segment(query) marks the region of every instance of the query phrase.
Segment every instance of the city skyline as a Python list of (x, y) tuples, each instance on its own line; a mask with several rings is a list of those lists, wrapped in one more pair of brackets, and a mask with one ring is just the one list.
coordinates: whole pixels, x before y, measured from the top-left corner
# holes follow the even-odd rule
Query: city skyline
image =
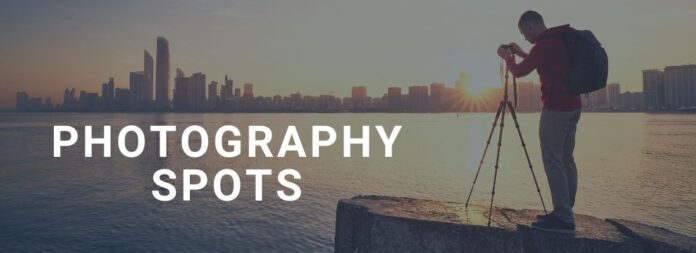
[[(25, 90), (16, 92), (15, 110), (22, 112), (56, 111), (79, 112), (123, 112), (164, 111), (187, 112), (391, 112), (480, 112), (493, 111), (495, 99), (501, 96), (503, 87), (490, 87), (481, 91), (471, 90), (467, 74), (460, 73), (458, 80), (450, 87), (440, 81), (428, 84), (407, 85), (407, 93), (402, 95), (402, 86), (390, 86), (382, 96), (370, 97), (367, 86), (352, 86), (349, 98), (332, 93), (313, 96), (304, 95), (298, 90), (288, 96), (254, 96), (253, 83), (246, 81), (242, 87), (234, 88), (234, 80), (225, 75), (223, 85), (218, 90), (218, 83), (215, 79), (207, 83), (206, 74), (197, 71), (188, 77), (181, 68), (177, 68), (172, 88), (169, 84), (170, 65), (169, 58), (169, 41), (160, 35), (157, 39), (157, 52), (156, 73), (152, 56), (144, 49), (142, 70), (130, 72), (128, 88), (117, 87), (113, 77), (109, 77), (107, 82), (101, 84), (101, 93), (81, 90), (78, 98), (76, 89), (72, 87), (65, 88), (62, 101), (54, 103), (52, 98), (33, 97)], [(586, 94), (581, 98), (585, 110), (620, 111), (696, 110), (696, 64), (676, 66), (667, 66), (662, 69), (643, 69), (642, 91), (622, 92), (619, 83), (608, 83), (605, 88)], [(520, 81), (521, 111), (541, 111), (541, 89), (532, 82)], [(513, 85), (514, 99), (517, 106), (517, 87)]]
[[(153, 56), (145, 49), (142, 70), (129, 72), (129, 88), (116, 87), (114, 77), (109, 77), (107, 82), (101, 84), (101, 93), (79, 90), (79, 98), (74, 87), (65, 88), (62, 102), (50, 98), (34, 97), (24, 90), (16, 92), (15, 110), (24, 112), (51, 111), (108, 112), (141, 111), (210, 112), (414, 112), (484, 112), (493, 110), (496, 98), (501, 95), (502, 87), (489, 87), (481, 91), (471, 90), (467, 75), (461, 73), (453, 86), (449, 87), (445, 83), (433, 82), (428, 85), (407, 85), (407, 93), (402, 95), (402, 86), (390, 86), (382, 96), (370, 97), (367, 86), (352, 86), (349, 98), (332, 93), (313, 96), (304, 95), (298, 90), (288, 96), (254, 96), (253, 83), (245, 82), (242, 87), (234, 88), (234, 81), (226, 75), (220, 89), (216, 80), (206, 81), (206, 74), (199, 71), (187, 77), (182, 69), (177, 68), (172, 88), (169, 84), (170, 65), (169, 58), (169, 41), (160, 35), (157, 39), (157, 64), (155, 73)], [(610, 83), (604, 88), (582, 96), (583, 109), (595, 111), (696, 110), (696, 64), (677, 66), (667, 66), (662, 69), (642, 70), (642, 90), (621, 92), (620, 83)], [(521, 111), (541, 111), (541, 89), (532, 82), (521, 81), (519, 87), (513, 87), (517, 105), (517, 89), (522, 101)], [(169, 91), (173, 94), (170, 100)]]
[[(297, 1), (290, 3), (208, 1), (204, 4), (160, 2), (56, 2), (11, 1), (2, 3), (2, 29), (6, 31), (0, 53), (0, 87), (6, 91), (0, 98), (0, 109), (13, 109), (16, 92), (25, 90), (34, 96), (47, 97), (60, 102), (60, 95), (66, 86), (89, 92), (99, 92), (99, 86), (107, 77), (114, 77), (116, 87), (126, 87), (130, 72), (141, 67), (141, 50), (155, 53), (157, 59), (157, 45), (151, 39), (161, 35), (170, 40), (169, 72), (179, 68), (205, 73), (218, 82), (227, 73), (240, 83), (252, 82), (258, 85), (257, 94), (270, 95), (302, 91), (309, 95), (330, 94), (345, 95), (352, 86), (369, 86), (370, 96), (378, 96), (389, 87), (441, 82), (452, 86), (462, 72), (468, 73), (472, 90), (499, 87), (495, 49), (499, 43), (514, 41), (527, 48), (515, 26), (519, 14), (526, 9), (538, 9), (550, 25), (570, 24), (581, 29), (591, 29), (603, 43), (610, 56), (609, 82), (621, 83), (624, 90), (642, 91), (642, 70), (693, 63), (696, 50), (688, 41), (693, 41), (696, 35), (684, 32), (694, 22), (693, 11), (696, 5), (688, 1), (648, 2), (612, 2), (554, 3), (534, 1), (502, 4), (451, 2), (445, 1), (424, 3), (407, 1), (396, 4), (379, 1), (350, 3)], [(595, 10), (592, 17), (568, 14), (577, 10)], [(174, 76), (169, 74), (170, 100)], [(536, 75), (531, 75), (526, 81), (536, 81)]]

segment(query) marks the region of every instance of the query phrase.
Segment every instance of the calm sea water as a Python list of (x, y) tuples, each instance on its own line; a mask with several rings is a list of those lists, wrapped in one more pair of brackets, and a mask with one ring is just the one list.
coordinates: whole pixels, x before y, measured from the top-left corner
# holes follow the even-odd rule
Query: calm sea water
[[(492, 120), (492, 114), (142, 114), (8, 114), (0, 115), (0, 251), (36, 251), (40, 250), (75, 251), (241, 251), (324, 252), (333, 250), (335, 210), (337, 200), (360, 194), (390, 195), (464, 202)], [(664, 227), (693, 236), (696, 232), (696, 115), (676, 114), (660, 114), (584, 113), (580, 122), (576, 150), (580, 179), (575, 211), (600, 217), (626, 218)], [(271, 147), (275, 154), (288, 124), (297, 126), (309, 153), (311, 125), (330, 125), (339, 131), (343, 125), (404, 125), (395, 145), (393, 158), (384, 158), (382, 147), (373, 129), (372, 158), (343, 158), (341, 142), (330, 148), (322, 149), (320, 158), (298, 158), (293, 152), (286, 158), (221, 158), (211, 148), (203, 158), (192, 159), (183, 154), (179, 137), (182, 129), (191, 124), (202, 125), (212, 132), (223, 124), (234, 124), (244, 131), (249, 124), (270, 126), (276, 135)], [(85, 158), (81, 140), (76, 147), (64, 149), (62, 158), (52, 158), (52, 126), (59, 124), (80, 127), (84, 125), (112, 125), (117, 130), (128, 124), (136, 124), (147, 130), (153, 124), (177, 125), (179, 130), (168, 142), (169, 158), (158, 158), (155, 134), (148, 134), (145, 153), (136, 159), (122, 157), (114, 145), (112, 158)], [(190, 202), (181, 201), (181, 191), (173, 202), (159, 202), (152, 197), (151, 191), (159, 188), (152, 182), (152, 174), (159, 168), (170, 168), (178, 173), (177, 189), (181, 190), (181, 170), (191, 168), (206, 170), (210, 179), (222, 168), (234, 168), (242, 177), (240, 197), (230, 203), (217, 200), (211, 186), (193, 194)], [(506, 124), (495, 205), (515, 208), (541, 208), (512, 123)], [(266, 177), (263, 202), (255, 202), (253, 178), (244, 176), (244, 169), (269, 167), (275, 173), (285, 168), (294, 168), (301, 172), (302, 198), (295, 202), (284, 202), (274, 195), (280, 189), (274, 177)], [(539, 113), (520, 114), (520, 121), (546, 201), (550, 200), (541, 163), (537, 133)], [(494, 155), (489, 155), (473, 196), (475, 202), (488, 203)], [(356, 147), (352, 154), (360, 154)]]

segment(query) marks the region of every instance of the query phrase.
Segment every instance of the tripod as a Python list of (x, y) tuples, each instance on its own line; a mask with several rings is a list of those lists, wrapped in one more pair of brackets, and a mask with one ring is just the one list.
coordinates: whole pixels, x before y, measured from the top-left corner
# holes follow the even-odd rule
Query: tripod
[[(491, 193), (488, 218), (488, 226), (491, 226), (492, 209), (495, 193), (496, 184), (499, 165), (500, 151), (502, 144), (502, 139), (503, 131), (506, 109), (509, 109), (520, 139), (533, 180), (543, 208), (545, 213), (548, 214), (540, 190), (528, 153), (520, 128), (515, 110), (515, 108), (509, 100), (508, 95), (508, 91), (509, 69), (505, 68), (504, 92), (503, 99), (500, 102), (489, 134), (486, 143), (474, 180), (467, 198), (466, 205), (467, 208), (481, 169), (496, 126), (499, 119), (500, 119), (500, 126), (498, 138), (497, 151), (494, 169), (493, 187)], [(515, 99), (517, 99), (516, 84), (516, 78), (512, 77)], [(515, 105), (518, 103), (515, 101)]]

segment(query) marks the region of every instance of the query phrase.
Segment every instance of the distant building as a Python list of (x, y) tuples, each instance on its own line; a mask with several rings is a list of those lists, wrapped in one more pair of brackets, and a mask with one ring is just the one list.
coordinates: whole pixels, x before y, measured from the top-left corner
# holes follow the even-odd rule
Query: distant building
[(42, 103), (42, 109), (48, 111), (53, 111), (55, 108), (52, 102), (51, 98), (47, 98), (44, 101), (43, 105)]
[(318, 98), (317, 104), (315, 108), (314, 107), (315, 111), (322, 111), (322, 112), (335, 110), (340, 106), (340, 102), (339, 101), (335, 96), (331, 95), (320, 95)]
[(129, 107), (131, 110), (142, 111), (148, 109), (149, 102), (147, 98), (147, 84), (146, 75), (144, 71), (139, 71), (135, 72), (130, 72), (130, 82), (129, 86), (130, 92), (129, 98), (130, 100)]
[(644, 106), (649, 110), (654, 110), (661, 109), (665, 104), (665, 93), (664, 72), (659, 70), (643, 70), (643, 90)]
[(156, 106), (158, 110), (165, 110), (169, 108), (169, 91), (170, 63), (169, 44), (166, 38), (162, 37), (157, 37), (157, 49), (156, 76), (156, 93), (155, 100)]
[(108, 82), (102, 84), (102, 92), (101, 101), (102, 109), (107, 110), (112, 110), (114, 105), (114, 91), (115, 87), (114, 78), (110, 77), (108, 81)]
[(79, 101), (79, 110), (82, 111), (94, 111), (96, 108), (97, 103), (98, 99), (99, 98), (97, 93), (91, 93), (83, 91), (80, 92)]
[(272, 100), (270, 109), (273, 111), (277, 111), (285, 109), (284, 106), (283, 102), (283, 98), (279, 95), (276, 95), (272, 97)]
[(430, 106), (430, 111), (433, 112), (440, 112), (444, 110), (444, 108), (445, 88), (446, 88), (444, 83), (431, 83), (430, 86), (430, 96), (429, 100)]
[(606, 90), (607, 102), (609, 107), (614, 108), (621, 106), (620, 105), (619, 97), (620, 95), (620, 85), (617, 83), (612, 83), (607, 85)]
[(620, 94), (619, 98), (619, 102), (620, 106), (618, 107), (622, 110), (629, 111), (635, 111), (644, 109), (644, 93), (642, 92), (625, 92)]
[(253, 90), (253, 83), (244, 83), (243, 88), (244, 88), (243, 95), (244, 96), (252, 96), (254, 95)]
[(390, 87), (388, 88), (387, 97), (387, 109), (391, 112), (398, 112), (403, 111), (402, 98), (402, 91), (400, 87)]
[(351, 88), (351, 97), (352, 105), (351, 109), (361, 111), (359, 110), (364, 110), (368, 108), (372, 99), (367, 96), (367, 88), (364, 86), (356, 86)]
[(584, 107), (593, 110), (604, 110), (609, 107), (607, 97), (607, 87), (594, 91), (590, 93), (586, 96), (581, 96), (582, 102)]
[(386, 96), (382, 96), (384, 97), (376, 97), (371, 99), (369, 109), (372, 111), (383, 111), (387, 108), (386, 101)]
[(208, 99), (207, 97), (208, 104), (207, 108), (210, 110), (217, 109), (219, 100), (218, 91), (218, 83), (215, 81), (211, 81), (209, 85), (208, 86)]
[(121, 111), (125, 111), (130, 109), (130, 91), (129, 89), (121, 88), (115, 88), (114, 95), (114, 106), (115, 110)]
[(153, 100), (154, 81), (153, 58), (146, 49), (144, 52), (144, 67), (143, 72), (144, 70), (145, 83), (144, 88), (145, 92), (144, 96), (149, 110)]
[(696, 108), (696, 65), (669, 66), (665, 67), (664, 72), (664, 93), (665, 96), (664, 105), (671, 109), (689, 109)]
[(173, 99), (174, 110), (179, 111), (204, 111), (206, 108), (206, 76), (201, 73), (195, 73), (189, 77), (182, 76), (183, 72), (179, 72), (182, 74), (175, 78), (174, 101)]
[(303, 104), (302, 96), (301, 93), (297, 92), (296, 93), (292, 93), (290, 96), (290, 110), (293, 111), (300, 111), (304, 109)]
[(16, 93), (16, 112), (42, 112), (53, 111), (54, 107), (52, 103), (50, 98), (43, 99), (39, 97), (30, 97), (26, 91), (21, 91)]
[(352, 87), (351, 92), (352, 96), (351, 96), (353, 99), (358, 98), (362, 98), (367, 97), (367, 88), (364, 86), (354, 86), (356, 87)]
[(414, 112), (427, 112), (429, 108), (429, 95), (428, 86), (410, 86), (407, 101), (407, 107), (409, 111)]
[(215, 81), (211, 81), (209, 85), (208, 86), (208, 100), (216, 100), (219, 98), (218, 93), (218, 83)]
[(78, 106), (78, 101), (76, 95), (76, 91), (73, 87), (73, 89), (68, 89), (66, 88), (64, 92), (62, 110), (67, 111), (74, 111), (79, 109)]
[(227, 75), (225, 75), (224, 83), (222, 85), (220, 92), (220, 98), (223, 100), (231, 100), (233, 96), (234, 98), (234, 93), (233, 80), (229, 79)]
[(241, 98), (241, 109), (244, 111), (258, 111), (260, 108), (256, 106), (257, 104), (253, 94), (253, 84), (251, 83), (244, 83), (243, 88), (243, 94)]
[(16, 111), (28, 111), (29, 109), (29, 96), (27, 92), (23, 91), (21, 92), (17, 92), (16, 97)]

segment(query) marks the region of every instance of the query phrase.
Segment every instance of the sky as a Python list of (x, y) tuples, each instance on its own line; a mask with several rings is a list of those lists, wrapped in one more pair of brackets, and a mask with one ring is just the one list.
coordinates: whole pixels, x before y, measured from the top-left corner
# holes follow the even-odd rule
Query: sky
[[(169, 40), (172, 76), (179, 67), (188, 75), (197, 72), (205, 73), (208, 81), (220, 81), (228, 74), (238, 88), (245, 82), (253, 82), (255, 95), (285, 95), (298, 91), (305, 95), (333, 94), (340, 97), (349, 96), (351, 86), (368, 86), (368, 95), (381, 97), (391, 85), (403, 87), (440, 82), (452, 86), (462, 72), (466, 74), (473, 90), (499, 86), (499, 59), (494, 51), (501, 43), (516, 42), (528, 50), (531, 46), (523, 38), (515, 26), (520, 14), (529, 9), (541, 12), (548, 26), (570, 24), (575, 28), (592, 30), (609, 54), (609, 82), (620, 82), (622, 91), (640, 91), (643, 87), (641, 70), (696, 63), (696, 1), (688, 0), (649, 1), (645, 0), (587, 0), (475, 1), (453, 0), (280, 0), (276, 1), (256, 0), (241, 1), (203, 0), (188, 1), (168, 0), (135, 1), (66, 0), (62, 1), (2, 0), (0, 7), (0, 109), (14, 109), (16, 91), (26, 91), (32, 96), (51, 97), (54, 103), (61, 103), (63, 91), (67, 87), (92, 92), (101, 92), (101, 84), (114, 76), (117, 87), (127, 88), (129, 72), (143, 70), (143, 49), (156, 56), (156, 36), (164, 36)], [(538, 80), (535, 73), (523, 80)]]

